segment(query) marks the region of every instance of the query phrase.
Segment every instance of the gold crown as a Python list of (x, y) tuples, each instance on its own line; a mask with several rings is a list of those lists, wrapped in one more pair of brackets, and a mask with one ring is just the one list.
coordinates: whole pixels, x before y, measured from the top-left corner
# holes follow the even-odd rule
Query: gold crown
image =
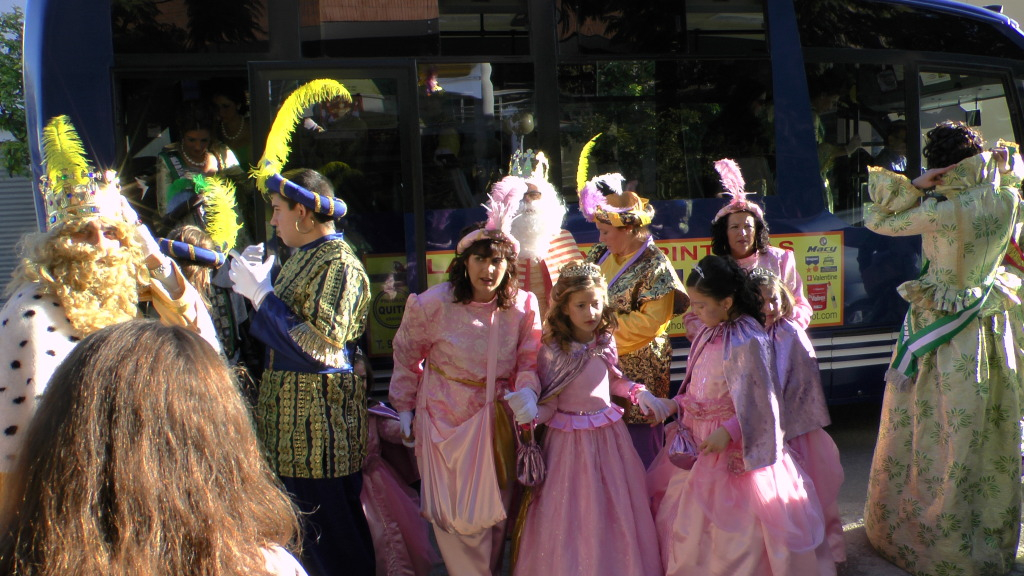
[(109, 170), (101, 175), (89, 166), (81, 140), (67, 116), (59, 116), (52, 119), (43, 130), (41, 145), (43, 153), (43, 175), (40, 182), (40, 189), (47, 215), (47, 229), (52, 228), (56, 225), (76, 218), (102, 216), (122, 218), (122, 204), (119, 184), (115, 172)]
[(77, 178), (67, 175), (60, 175), (55, 178), (47, 175), (42, 176), (40, 185), (47, 215), (47, 229), (52, 228), (56, 225), (73, 219), (90, 217), (105, 216), (113, 218), (122, 218), (120, 186), (113, 171), (109, 171), (103, 178), (92, 172), (86, 172)]
[(562, 266), (559, 270), (559, 278), (589, 277), (596, 280), (600, 279), (603, 280), (603, 275), (599, 266), (593, 263), (587, 262), (583, 260), (574, 260)]

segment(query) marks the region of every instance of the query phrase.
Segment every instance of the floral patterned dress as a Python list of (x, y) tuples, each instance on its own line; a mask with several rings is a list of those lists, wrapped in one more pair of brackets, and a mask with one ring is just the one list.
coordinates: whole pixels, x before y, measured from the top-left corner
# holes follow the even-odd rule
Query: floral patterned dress
[(957, 333), (917, 357), (916, 372), (889, 368), (877, 446), (872, 463), (865, 514), (866, 532), (874, 547), (889, 560), (915, 575), (958, 575), (1005, 574), (1012, 566), (1018, 543), (1021, 512), (1020, 356), (1015, 341), (1022, 326), (1012, 321), (1017, 312), (1021, 282), (1001, 265), (1019, 214), (1017, 188), (1024, 170), (1020, 157), (1015, 157), (1013, 171), (1002, 175), (988, 152), (964, 160), (943, 177), (946, 183), (935, 190), (948, 199), (925, 198), (905, 177), (877, 168), (870, 168), (870, 195), (875, 204), (867, 209), (866, 225), (874, 231), (887, 236), (921, 235), (925, 268), (918, 279), (901, 284), (898, 292), (911, 304), (903, 334), (922, 334), (937, 321), (953, 319), (957, 314), (978, 310)]

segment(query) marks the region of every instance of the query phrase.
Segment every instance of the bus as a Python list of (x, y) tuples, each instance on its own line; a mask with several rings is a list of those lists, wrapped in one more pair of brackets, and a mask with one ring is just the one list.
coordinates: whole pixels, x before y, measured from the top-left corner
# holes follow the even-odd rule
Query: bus
[[(70, 114), (98, 164), (119, 168), (125, 188), (146, 214), (157, 151), (178, 137), (174, 118), (186, 106), (207, 105), (216, 87), (230, 84), (246, 92), (253, 156), (258, 157), (277, 106), (296, 86), (315, 78), (337, 78), (353, 93), (353, 104), (338, 112), (314, 105), (319, 131), (297, 131), (289, 166), (314, 167), (328, 174), (352, 209), (344, 228), (371, 276), (373, 296), (365, 344), (373, 360), (378, 391), (387, 387), (392, 338), (402, 316), (406, 295), (443, 280), (460, 229), (484, 216), (480, 204), (516, 149), (543, 151), (551, 162), (549, 176), (570, 207), (565, 226), (584, 248), (596, 242), (597, 232), (576, 210), (576, 171), (581, 148), (593, 135), (602, 133), (590, 159), (591, 175), (618, 171), (655, 206), (654, 237), (683, 277), (709, 249), (710, 220), (723, 202), (712, 163), (725, 156), (736, 160), (766, 213), (774, 244), (794, 251), (814, 315), (810, 330), (830, 403), (878, 400), (895, 336), (907, 308), (895, 287), (920, 272), (920, 239), (880, 237), (863, 227), (868, 165), (884, 165), (912, 176), (921, 172), (922, 134), (941, 120), (962, 120), (981, 129), (988, 142), (1024, 140), (1024, 38), (1016, 22), (992, 10), (945, 0), (699, 0), (639, 2), (628, 0), (421, 0), (366, 2), (346, 0), (33, 0), (27, 6), (25, 38), (26, 101), (34, 164), (39, 165), (38, 136), (48, 117)], [(680, 317), (674, 321), (674, 381), (680, 381), (689, 347)], [(253, 189), (240, 182), (240, 193), (254, 195), (251, 219), (262, 223), (265, 206)], [(265, 238), (265, 227), (255, 225), (253, 240)]]

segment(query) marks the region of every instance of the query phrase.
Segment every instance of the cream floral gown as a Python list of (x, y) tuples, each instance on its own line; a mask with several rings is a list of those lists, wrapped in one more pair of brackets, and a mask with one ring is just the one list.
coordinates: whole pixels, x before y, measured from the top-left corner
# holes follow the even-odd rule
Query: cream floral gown
[(948, 199), (925, 198), (904, 176), (871, 167), (869, 192), (874, 203), (867, 208), (865, 223), (870, 229), (887, 236), (921, 235), (925, 266), (919, 278), (902, 284), (897, 290), (911, 304), (904, 333), (922, 333), (961, 312), (966, 320), (954, 335), (917, 359), (917, 372), (889, 368), (878, 440), (872, 464), (865, 515), (866, 531), (873, 546), (886, 558), (913, 574), (934, 576), (1004, 574), (1012, 567), (1018, 543), (1021, 513), (1021, 404), (1019, 396), (1024, 365), (1020, 353), (1020, 272), (1004, 267), (1004, 257), (1020, 215), (1018, 191), (1024, 169), (1020, 156), (1014, 156), (1011, 173), (1001, 174), (990, 152), (986, 152), (960, 162), (935, 191)]

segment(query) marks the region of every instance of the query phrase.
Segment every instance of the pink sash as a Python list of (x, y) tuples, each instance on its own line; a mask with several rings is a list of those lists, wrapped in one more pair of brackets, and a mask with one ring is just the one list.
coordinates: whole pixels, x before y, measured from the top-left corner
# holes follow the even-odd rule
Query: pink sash
[[(418, 406), (417, 431), (416, 435), (421, 441), (420, 460), (423, 516), (446, 532), (465, 535), (477, 534), (503, 521), (506, 515), (495, 470), (492, 436), (494, 431), (498, 329), (496, 325), (499, 313), (497, 309), (492, 313), (489, 332), (486, 395), (486, 401), (480, 411), (458, 426), (447, 426), (429, 417), (425, 406)], [(430, 370), (430, 363), (426, 362), (426, 370)]]

